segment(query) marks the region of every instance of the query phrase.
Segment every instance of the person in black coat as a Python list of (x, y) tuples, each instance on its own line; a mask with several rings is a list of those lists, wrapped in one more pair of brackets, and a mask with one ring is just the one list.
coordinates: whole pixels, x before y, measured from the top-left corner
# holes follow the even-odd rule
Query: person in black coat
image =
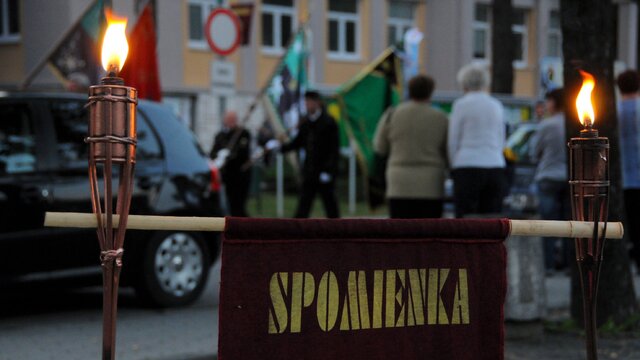
[(216, 163), (220, 170), (227, 200), (230, 216), (247, 217), (246, 204), (251, 179), (250, 154), (250, 148), (251, 136), (249, 132), (238, 124), (237, 114), (234, 112), (229, 112), (225, 114), (223, 121), (224, 126), (222, 130), (215, 136), (214, 143), (210, 156)]
[(319, 93), (314, 91), (306, 91), (305, 96), (306, 116), (302, 119), (296, 136), (289, 142), (282, 145), (281, 152), (304, 149), (304, 161), (302, 171), (302, 186), (297, 210), (295, 216), (297, 218), (308, 218), (316, 193), (320, 194), (328, 218), (340, 218), (335, 192), (335, 184), (337, 172), (339, 155), (339, 135), (337, 123), (325, 110), (322, 105), (322, 101)]

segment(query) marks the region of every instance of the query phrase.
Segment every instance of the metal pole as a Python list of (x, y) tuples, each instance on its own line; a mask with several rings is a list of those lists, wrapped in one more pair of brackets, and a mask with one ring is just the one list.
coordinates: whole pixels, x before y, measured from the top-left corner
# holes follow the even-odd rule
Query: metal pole
[(349, 192), (348, 196), (349, 202), (349, 214), (354, 215), (356, 211), (356, 156), (354, 146), (353, 148), (353, 144), (350, 148), (349, 157), (349, 173), (348, 186)]
[(284, 176), (283, 171), (283, 156), (281, 153), (277, 153), (276, 156), (276, 212), (278, 217), (284, 217), (284, 201), (283, 180)]

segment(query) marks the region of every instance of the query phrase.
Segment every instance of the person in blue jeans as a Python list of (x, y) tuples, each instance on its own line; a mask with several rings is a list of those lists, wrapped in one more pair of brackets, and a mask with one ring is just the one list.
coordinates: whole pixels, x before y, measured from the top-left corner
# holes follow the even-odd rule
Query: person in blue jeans
[(618, 75), (617, 82), (621, 95), (621, 100), (618, 105), (619, 125), (620, 157), (621, 155), (623, 195), (626, 222), (625, 223), (625, 230), (632, 245), (630, 253), (631, 258), (640, 270), (640, 220), (640, 213), (639, 209), (640, 199), (640, 98), (639, 94), (640, 84), (639, 73), (634, 70), (628, 70)]
[[(563, 89), (558, 88), (548, 92), (545, 96), (545, 105), (548, 117), (542, 120), (531, 141), (530, 154), (532, 159), (538, 162), (534, 179), (537, 185), (539, 204), (539, 212), (542, 219), (549, 220), (568, 220), (571, 214), (569, 188), (567, 180), (567, 143), (564, 112), (565, 106)], [(545, 268), (549, 271), (566, 267), (569, 262), (570, 245), (568, 239), (550, 238), (544, 239)]]

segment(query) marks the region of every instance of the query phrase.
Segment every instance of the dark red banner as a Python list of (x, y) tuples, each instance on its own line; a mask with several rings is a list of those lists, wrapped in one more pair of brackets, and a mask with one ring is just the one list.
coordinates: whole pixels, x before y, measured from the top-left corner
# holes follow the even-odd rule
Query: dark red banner
[(509, 231), (508, 220), (291, 220), (228, 218), (223, 240), (219, 338), (218, 356), (221, 360), (282, 359), (431, 359), (448, 360), (482, 359), (493, 360), (504, 358), (503, 307), (506, 289), (506, 254), (503, 242)]

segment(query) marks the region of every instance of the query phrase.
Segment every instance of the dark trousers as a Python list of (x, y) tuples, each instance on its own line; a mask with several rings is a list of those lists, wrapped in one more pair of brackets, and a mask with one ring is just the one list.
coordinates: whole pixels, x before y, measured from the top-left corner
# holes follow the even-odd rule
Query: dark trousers
[(637, 265), (640, 270), (640, 213), (639, 209), (640, 205), (640, 189), (626, 189), (623, 191), (625, 211), (625, 231), (632, 245), (630, 253), (632, 259)]
[(396, 219), (406, 219), (429, 218), (438, 218), (442, 217), (443, 209), (443, 200), (425, 199), (393, 198), (389, 198), (388, 201), (390, 217)]
[[(569, 186), (567, 181), (545, 180), (541, 180), (537, 182), (539, 205), (539, 212), (542, 219), (547, 220), (568, 220), (571, 216)], [(545, 269), (550, 270), (557, 268), (562, 268), (567, 267), (571, 259), (570, 253), (571, 239), (566, 238), (546, 237), (544, 240), (544, 253)]]
[(502, 168), (459, 168), (452, 171), (452, 176), (454, 183), (454, 200), (456, 217), (461, 218), (466, 215), (477, 214), (501, 213), (502, 209), (503, 196), (505, 192), (505, 170)]
[(251, 178), (251, 171), (245, 171), (231, 176), (223, 174), (223, 179), (225, 186), (225, 192), (229, 209), (229, 215), (236, 217), (248, 217), (246, 206)]
[(327, 183), (321, 183), (318, 178), (318, 176), (308, 176), (303, 181), (297, 210), (294, 218), (308, 218), (310, 214), (311, 209), (316, 193), (320, 194), (324, 207), (327, 218), (340, 218), (339, 211), (335, 194), (335, 181), (333, 180)]

